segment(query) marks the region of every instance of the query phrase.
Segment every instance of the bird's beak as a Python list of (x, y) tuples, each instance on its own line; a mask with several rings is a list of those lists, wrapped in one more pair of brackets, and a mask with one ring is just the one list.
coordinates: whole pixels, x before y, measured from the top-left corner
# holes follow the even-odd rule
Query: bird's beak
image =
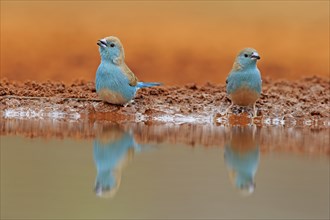
[(100, 39), (99, 41), (98, 39), (97, 45), (104, 48), (107, 47), (107, 43), (105, 39)]
[(259, 54), (257, 52), (253, 52), (251, 56), (251, 59), (255, 59), (259, 60), (260, 58)]

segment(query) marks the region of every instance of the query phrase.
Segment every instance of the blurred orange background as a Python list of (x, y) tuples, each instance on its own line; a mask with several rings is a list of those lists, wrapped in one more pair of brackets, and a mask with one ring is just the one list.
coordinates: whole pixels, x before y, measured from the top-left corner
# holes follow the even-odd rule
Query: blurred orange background
[(329, 74), (329, 1), (197, 1), (89, 1), (1, 1), (1, 77), (17, 80), (32, 80), (43, 81), (48, 79), (67, 82), (71, 82), (76, 78), (93, 80), (100, 60), (96, 43), (98, 39), (111, 35), (118, 36), (124, 45), (126, 56), (126, 62), (141, 81), (159, 81), (168, 84), (200, 83), (211, 82), (223, 84), (236, 55), (243, 47), (254, 47), (262, 57), (258, 65), (264, 77), (292, 79), (298, 79), (304, 76), (319, 75), (327, 78)]

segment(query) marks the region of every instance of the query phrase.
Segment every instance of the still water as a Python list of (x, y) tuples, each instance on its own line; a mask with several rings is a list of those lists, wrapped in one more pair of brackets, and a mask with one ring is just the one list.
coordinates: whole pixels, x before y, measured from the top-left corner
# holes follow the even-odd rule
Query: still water
[(134, 123), (84, 122), (14, 120), (1, 120), (1, 219), (84, 219), (137, 218), (148, 219), (171, 218), (204, 219), (208, 218), (219, 219), (329, 219), (329, 127), (298, 127), (246, 125), (242, 126), (202, 125), (174, 125)]

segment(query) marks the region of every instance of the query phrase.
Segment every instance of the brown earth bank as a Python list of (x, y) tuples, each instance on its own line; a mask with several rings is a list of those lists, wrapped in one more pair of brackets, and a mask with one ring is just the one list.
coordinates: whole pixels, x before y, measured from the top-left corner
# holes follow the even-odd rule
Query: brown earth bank
[(153, 143), (186, 145), (191, 147), (222, 148), (227, 144), (234, 146), (241, 152), (247, 151), (259, 146), (261, 152), (266, 153), (288, 153), (317, 156), (330, 155), (329, 135), (329, 128), (311, 127), (295, 128), (279, 126), (220, 126), (216, 124), (176, 124), (170, 123), (164, 124), (157, 123), (133, 122), (116, 123), (105, 120), (73, 120), (69, 121), (65, 119), (54, 120), (52, 119), (41, 120), (37, 119), (1, 119), (0, 130), (2, 136), (12, 136), (16, 137), (21, 136), (29, 138), (55, 139), (65, 139), (84, 140), (89, 141), (96, 139), (108, 142), (120, 138), (126, 133), (139, 144), (146, 144), (152, 146)]
[[(223, 113), (230, 103), (225, 91), (225, 86), (208, 83), (202, 85), (190, 84), (183, 86), (166, 86), (143, 89), (138, 91), (133, 103), (126, 107), (108, 104), (99, 100), (95, 91), (94, 82), (77, 80), (70, 84), (50, 81), (40, 83), (32, 81), (19, 82), (0, 79), (0, 108), (1, 116), (7, 118), (51, 118), (55, 117), (71, 118), (92, 117), (116, 121), (121, 120), (142, 121), (155, 120), (168, 122), (177, 120), (181, 122), (195, 122), (209, 120), (212, 116), (221, 118)], [(262, 94), (256, 105), (260, 119), (284, 119), (325, 120), (327, 124), (330, 114), (330, 108), (329, 104), (330, 90), (329, 80), (317, 76), (295, 81), (273, 81), (269, 79), (263, 79), (263, 87)], [(252, 109), (234, 108), (232, 116), (240, 115), (242, 111), (250, 113)]]

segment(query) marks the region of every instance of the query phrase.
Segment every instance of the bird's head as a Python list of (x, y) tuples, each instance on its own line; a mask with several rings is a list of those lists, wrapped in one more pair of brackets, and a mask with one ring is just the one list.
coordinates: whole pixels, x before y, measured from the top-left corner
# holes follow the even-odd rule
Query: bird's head
[(255, 182), (249, 182), (244, 185), (237, 186), (237, 188), (239, 192), (242, 196), (249, 196), (253, 194), (255, 190), (256, 186)]
[(240, 70), (251, 66), (255, 66), (258, 59), (259, 61), (260, 57), (258, 53), (255, 49), (251, 48), (245, 48), (239, 52), (234, 63), (233, 68), (235, 70)]
[(116, 170), (106, 170), (99, 173), (98, 174), (95, 185), (94, 191), (97, 196), (105, 198), (110, 198), (114, 197), (114, 196), (118, 190), (121, 182), (121, 175), (120, 171)]
[(120, 65), (123, 61), (124, 63), (125, 56), (124, 49), (120, 41), (117, 37), (111, 36), (110, 36), (102, 39), (98, 40), (97, 45), (99, 46), (99, 50), (101, 57), (102, 60), (113, 62), (115, 64)]

